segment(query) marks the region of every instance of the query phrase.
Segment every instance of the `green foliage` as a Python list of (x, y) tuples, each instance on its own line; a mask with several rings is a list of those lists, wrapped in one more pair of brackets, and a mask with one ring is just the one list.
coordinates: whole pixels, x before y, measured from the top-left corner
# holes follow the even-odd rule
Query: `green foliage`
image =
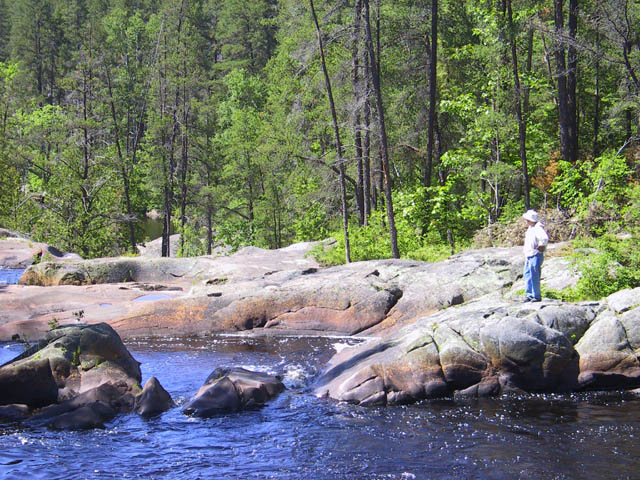
[(591, 193), (587, 199), (590, 202), (596, 203), (615, 210), (619, 210), (619, 207), (624, 205), (627, 198), (632, 172), (627, 163), (627, 159), (617, 155), (612, 152), (608, 152), (594, 160), (594, 164), (589, 173), (589, 179), (592, 186)]
[(551, 192), (559, 196), (563, 205), (584, 214), (591, 205), (597, 204), (606, 209), (618, 210), (620, 206), (624, 206), (629, 186), (629, 182), (632, 172), (628, 165), (626, 159), (610, 151), (591, 161), (585, 161), (576, 166), (564, 161), (559, 162), (560, 172), (551, 186)]
[(76, 351), (73, 352), (71, 365), (77, 368), (80, 364), (81, 349), (79, 345), (76, 350)]
[(48, 326), (50, 330), (52, 330), (56, 329), (59, 325), (58, 319), (55, 317), (54, 317), (48, 322)]
[[(53, 2), (42, 0), (16, 0), (0, 10), (0, 225), (31, 233), (35, 238), (88, 257), (129, 253), (144, 235), (136, 220), (154, 209), (183, 236), (181, 256), (206, 253), (205, 238), (237, 248), (247, 244), (276, 249), (293, 242), (336, 237), (338, 248), (324, 252), (330, 262), (341, 262), (340, 205), (334, 139), (308, 4), (291, 0), (108, 2)], [(580, 109), (579, 160), (573, 164), (559, 160), (556, 66), (548, 63), (550, 43), (530, 28), (554, 29), (552, 6), (533, 2), (514, 2), (514, 32), (508, 31), (504, 12), (493, 2), (439, 1), (438, 111), (437, 142), (431, 178), (425, 179), (428, 117), (428, 39), (431, 33), (429, 4), (411, 1), (383, 2), (371, 9), (381, 81), (400, 251), (405, 257), (432, 261), (464, 247), (477, 229), (518, 217), (525, 208), (510, 42), (512, 32), (522, 87), (519, 93), (526, 129), (527, 174), (535, 180), (531, 193), (532, 208), (556, 205), (577, 214), (592, 236), (622, 229), (634, 233), (640, 223), (638, 149), (628, 138), (635, 129), (640, 105), (630, 72), (640, 70), (640, 58), (633, 48), (624, 59), (626, 25), (638, 25), (640, 9), (611, 4), (607, 27), (593, 21), (602, 15), (596, 2), (580, 7), (577, 104)], [(386, 215), (374, 209), (367, 226), (356, 225), (360, 176), (356, 143), (368, 140), (372, 195), (381, 198), (377, 117), (367, 87), (363, 38), (354, 38), (354, 2), (316, 2), (325, 38), (326, 56), (344, 148), (353, 259), (382, 258), (390, 256)], [(595, 63), (587, 51), (603, 52)], [(627, 142), (624, 158), (614, 155)]]
[(330, 236), (329, 216), (326, 207), (319, 197), (318, 193), (320, 186), (318, 179), (312, 176), (295, 175), (293, 179), (292, 191), (296, 203), (295, 207), (297, 212), (296, 216), (293, 220), (293, 229), (296, 241), (304, 241), (321, 240)]
[(191, 257), (205, 254), (205, 246), (202, 240), (202, 232), (193, 226), (186, 224), (184, 228), (180, 228), (179, 232), (181, 235), (181, 243), (177, 255), (179, 257)]
[(576, 287), (577, 296), (588, 299), (599, 299), (626, 288), (635, 288), (640, 286), (640, 243), (636, 237), (620, 239), (613, 235), (608, 234), (590, 241), (585, 244), (596, 248), (597, 252), (578, 254), (577, 260), (582, 275)]
[(566, 301), (599, 300), (623, 289), (640, 287), (640, 243), (637, 236), (631, 236), (627, 238), (620, 238), (614, 235), (607, 234), (597, 238), (584, 238), (578, 241), (574, 242), (575, 252), (572, 256), (576, 266), (580, 274), (580, 278), (575, 286), (559, 291), (542, 288), (543, 297)]
[(622, 209), (621, 213), (627, 228), (637, 236), (640, 236), (640, 184), (632, 185), (627, 189), (628, 201)]
[[(443, 241), (439, 233), (432, 230), (421, 236), (420, 231), (412, 220), (413, 213), (408, 206), (406, 215), (399, 214), (396, 218), (396, 226), (398, 233), (398, 242), (403, 258), (432, 262), (443, 260), (449, 257), (451, 253), (451, 247)], [(349, 231), (352, 261), (357, 261), (388, 258), (390, 250), (390, 242), (385, 212), (377, 210), (371, 216), (368, 225), (364, 226), (351, 225)], [(335, 231), (331, 236), (336, 239), (336, 243), (328, 247), (320, 246), (314, 248), (311, 253), (319, 262), (325, 265), (336, 265), (344, 263), (344, 237), (342, 231)]]

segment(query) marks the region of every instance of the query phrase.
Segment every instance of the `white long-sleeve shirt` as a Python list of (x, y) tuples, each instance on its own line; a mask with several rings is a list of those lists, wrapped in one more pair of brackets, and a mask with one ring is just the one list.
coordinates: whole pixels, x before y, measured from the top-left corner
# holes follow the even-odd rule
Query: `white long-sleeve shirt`
[(545, 246), (548, 244), (549, 238), (541, 223), (537, 222), (534, 226), (529, 226), (526, 232), (523, 250), (525, 257), (529, 258), (540, 252), (536, 249), (541, 246)]

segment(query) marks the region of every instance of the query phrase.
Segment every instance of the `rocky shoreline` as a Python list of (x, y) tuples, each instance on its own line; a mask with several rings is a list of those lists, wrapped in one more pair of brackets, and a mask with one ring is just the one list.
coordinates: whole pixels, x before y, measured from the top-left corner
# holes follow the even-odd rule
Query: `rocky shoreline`
[(428, 398), (451, 396), (490, 396), (508, 393), (561, 392), (636, 388), (640, 383), (640, 308), (640, 289), (619, 292), (601, 302), (570, 304), (552, 301), (520, 304), (505, 301), (498, 296), (487, 296), (463, 306), (450, 308), (422, 318), (415, 323), (389, 336), (345, 349), (334, 357), (318, 382), (316, 394), (363, 405), (405, 404)]
[[(41, 262), (28, 268), (18, 285), (3, 286), (0, 292), (3, 307), (0, 317), (0, 342), (18, 338), (34, 341), (46, 337), (53, 321), (58, 325), (108, 324), (123, 338), (156, 336), (205, 335), (213, 333), (355, 335), (369, 340), (336, 353), (316, 382), (315, 395), (363, 405), (394, 405), (445, 396), (481, 396), (528, 392), (565, 392), (606, 389), (634, 389), (640, 385), (640, 289), (619, 292), (599, 302), (567, 303), (551, 300), (534, 303), (520, 303), (518, 296), (523, 261), (520, 248), (492, 248), (465, 252), (438, 263), (397, 260), (367, 261), (323, 269), (307, 254), (314, 244), (298, 244), (273, 252), (250, 247), (230, 256), (186, 258), (127, 258)], [(562, 254), (563, 245), (551, 245), (543, 269), (543, 283), (556, 290), (572, 284), (578, 279)], [(211, 379), (211, 385), (234, 385), (234, 380)], [(241, 405), (243, 401), (235, 399), (229, 405)]]

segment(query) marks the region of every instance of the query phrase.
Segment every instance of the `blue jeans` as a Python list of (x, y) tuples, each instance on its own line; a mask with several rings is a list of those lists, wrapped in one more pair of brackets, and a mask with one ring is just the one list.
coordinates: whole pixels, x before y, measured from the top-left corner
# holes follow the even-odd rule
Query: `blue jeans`
[(523, 275), (525, 286), (526, 296), (532, 299), (541, 300), (540, 282), (541, 274), (541, 268), (543, 261), (543, 254), (540, 252), (535, 255), (527, 258), (525, 262)]

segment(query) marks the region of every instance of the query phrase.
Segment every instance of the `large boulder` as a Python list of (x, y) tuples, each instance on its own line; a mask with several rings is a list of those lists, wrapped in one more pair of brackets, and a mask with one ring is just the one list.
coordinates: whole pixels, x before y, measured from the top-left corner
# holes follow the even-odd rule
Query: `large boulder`
[(159, 414), (166, 411), (175, 405), (170, 395), (162, 386), (156, 377), (151, 377), (146, 382), (141, 393), (135, 398), (134, 410), (141, 415), (147, 417)]
[(611, 310), (606, 310), (599, 315), (591, 327), (576, 345), (576, 350), (580, 356), (580, 385), (585, 389), (634, 388), (640, 384), (640, 308), (636, 307), (621, 314), (617, 314)]
[(124, 391), (132, 391), (139, 388), (141, 376), (139, 364), (130, 354), (115, 331), (106, 324), (59, 327), (49, 332), (44, 341), (24, 353), (0, 368), (0, 404), (21, 403), (37, 408), (59, 401), (63, 401), (106, 383), (121, 384)]
[(23, 269), (35, 263), (46, 261), (55, 263), (82, 259), (79, 255), (62, 252), (54, 247), (44, 243), (32, 241), (27, 235), (22, 233), (0, 228), (0, 267), (7, 268)]
[(23, 404), (33, 408), (43, 407), (57, 401), (59, 387), (48, 360), (44, 358), (38, 358), (13, 365), (6, 365), (0, 368), (0, 405), (17, 404)]
[[(571, 338), (584, 332), (597, 313), (599, 305), (569, 305), (566, 312), (559, 302), (544, 302), (536, 304), (507, 303), (498, 296), (488, 296), (467, 305), (450, 308), (428, 316), (388, 337), (370, 340), (354, 347), (344, 349), (335, 355), (318, 381), (315, 391), (318, 395), (365, 405), (378, 405), (411, 403), (422, 399), (453, 395), (492, 395), (511, 392), (545, 392), (572, 391), (578, 389), (579, 359)], [(571, 322), (566, 319), (572, 315), (576, 316)]]
[(28, 419), (58, 429), (85, 429), (102, 427), (117, 414), (136, 412), (148, 416), (165, 410), (173, 405), (171, 398), (154, 377), (148, 380), (144, 389), (139, 388), (141, 376), (139, 364), (130, 354), (115, 331), (108, 324), (61, 326), (50, 331), (42, 341), (0, 368), (0, 407), (0, 418), (21, 418), (32, 412)]
[(206, 380), (204, 384), (195, 395), (183, 408), (183, 413), (193, 416), (202, 417), (209, 417), (221, 414), (234, 412), (245, 409), (260, 407), (283, 390), (284, 386), (279, 377), (258, 372), (254, 372), (239, 368), (228, 369), (219, 367)]
[[(156, 238), (156, 239), (137, 244), (137, 249), (140, 256), (147, 257), (162, 257), (162, 246), (163, 238), (161, 237)], [(168, 256), (174, 258), (176, 257), (179, 250), (181, 234), (174, 234), (169, 237), (170, 251)]]
[(135, 259), (98, 259), (75, 262), (56, 263), (52, 262), (43, 262), (32, 265), (23, 273), (19, 283), (23, 285), (52, 286), (61, 285), (85, 285), (107, 283), (115, 283), (133, 281), (137, 273), (139, 261)]
[(259, 278), (266, 273), (284, 269), (313, 268), (318, 266), (316, 261), (304, 255), (316, 244), (308, 242), (277, 250), (266, 250), (248, 247), (230, 256), (207, 256), (183, 258), (148, 257), (128, 257), (106, 258), (65, 262), (61, 265), (44, 262), (32, 266), (27, 269), (19, 282), (23, 285), (53, 286), (58, 285), (88, 285), (125, 282), (178, 282), (189, 285), (194, 281), (221, 283)]
[(316, 391), (318, 395), (365, 405), (406, 403), (445, 395), (480, 396), (514, 392), (562, 392), (609, 389), (631, 389), (640, 386), (640, 288), (615, 294), (601, 302), (586, 302), (574, 304), (551, 301), (536, 303), (520, 303), (504, 301), (499, 295), (490, 295), (460, 307), (449, 308), (423, 318), (392, 335), (343, 350), (334, 356), (318, 382)]

